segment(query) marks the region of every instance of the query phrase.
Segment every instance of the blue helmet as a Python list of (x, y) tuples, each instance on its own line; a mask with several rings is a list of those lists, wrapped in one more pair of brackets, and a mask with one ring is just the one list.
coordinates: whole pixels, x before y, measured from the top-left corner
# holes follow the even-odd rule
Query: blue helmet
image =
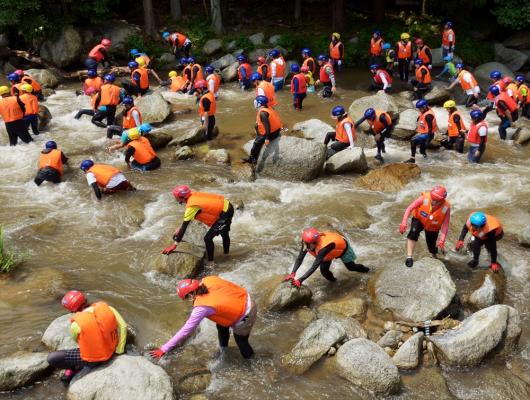
[(239, 62), (243, 62), (246, 61), (246, 56), (243, 54), (239, 54), (236, 58)]
[(328, 61), (329, 58), (327, 58), (329, 57), (323, 54), (321, 54), (317, 57), (317, 61)]
[(423, 61), (421, 59), (417, 58), (414, 60), (414, 64), (416, 65), (420, 65), (419, 66), (423, 65)]
[(206, 65), (204, 69), (207, 74), (212, 74), (214, 72), (214, 68), (210, 65)]
[(250, 76), (250, 80), (253, 81), (261, 81), (262, 79), (262, 75), (257, 72), (253, 72)]
[(142, 123), (139, 128), (140, 133), (144, 134), (148, 133), (152, 130), (152, 126), (148, 123)]
[(91, 160), (84, 160), (80, 165), (80, 169), (84, 171), (86, 171), (92, 167), (93, 165), (94, 167), (94, 162)]
[(280, 51), (276, 49), (272, 49), (269, 53), (269, 56), (273, 58), (276, 58), (280, 56)]
[(195, 62), (195, 58), (191, 56), (189, 57), (188, 57), (186, 62), (189, 64), (194, 64)]
[(14, 73), (10, 73), (7, 77), (8, 80), (12, 82), (19, 82), (21, 78), (20, 77), (18, 74)]
[(138, 68), (139, 64), (135, 61), (131, 61), (128, 63), (128, 67), (131, 69), (135, 69)]
[(448, 62), (452, 61), (453, 57), (449, 55), (446, 55), (443, 59), (443, 61)]
[(291, 72), (295, 73), (299, 73), (300, 71), (300, 66), (298, 64), (294, 63), (290, 66)]
[(486, 224), (487, 220), (487, 219), (486, 215), (482, 212), (478, 211), (479, 212), (474, 212), (469, 218), (471, 225), (478, 227), (482, 227)]
[(418, 100), (415, 106), (417, 108), (421, 108), (428, 107), (428, 103), (427, 100), (423, 99), (419, 99), (421, 100)]
[(166, 31), (162, 33), (162, 35), (163, 39), (167, 39), (170, 35), (170, 33)]
[(374, 64), (370, 65), (369, 69), (372, 70), (376, 70), (380, 67), (379, 66), (378, 64)]
[(444, 24), (447, 26), (450, 28), (454, 27), (453, 26), (453, 23), (450, 21), (448, 21)]
[(479, 110), (472, 110), (470, 113), (470, 117), (475, 121), (479, 121), (483, 119), (483, 113)]
[(132, 97), (128, 96), (127, 96), (123, 98), (122, 103), (124, 105), (133, 105), (134, 103), (134, 99)]
[(495, 96), (499, 95), (500, 91), (499, 87), (495, 85), (491, 85), (488, 90), (491, 94)]
[(57, 145), (55, 141), (49, 140), (51, 141), (47, 141), (45, 145), (45, 149), (57, 149)]
[(255, 99), (255, 105), (258, 107), (266, 107), (268, 104), (268, 99), (266, 96), (262, 95), (258, 95)]
[(386, 50), (390, 49), (391, 48), (391, 44), (389, 43), (384, 43), (383, 45), (383, 49)]
[(115, 77), (114, 74), (107, 74), (104, 76), (104, 80), (109, 82), (113, 82), (115, 81)]
[(382, 34), (380, 30), (377, 29), (373, 31), (373, 34), (375, 34), (379, 36), (383, 35)]
[(515, 78), (515, 80), (522, 83), (523, 82), (525, 82), (525, 76), (521, 75), (517, 75)]
[(501, 78), (502, 77), (502, 73), (500, 71), (496, 70), (495, 70), (490, 73), (490, 78), (493, 79), (497, 80)]
[(87, 76), (90, 78), (93, 78), (97, 76), (97, 70), (93, 69), (89, 69), (87, 72)]
[(301, 52), (302, 55), (309, 55), (307, 56), (311, 55), (311, 50), (308, 48), (303, 48)]
[(464, 69), (464, 64), (462, 63), (457, 63), (456, 65), (455, 63), (455, 68), (460, 69)]
[(371, 120), (372, 119), (375, 117), (375, 110), (373, 108), (369, 108), (365, 110), (364, 117)]
[(335, 106), (331, 111), (331, 115), (337, 117), (338, 117), (346, 113), (345, 108), (342, 106)]
[(135, 57), (140, 54), (139, 50), (134, 48), (135, 49), (131, 49), (130, 51), (130, 55), (133, 57)]
[(185, 57), (181, 57), (179, 61), (180, 64), (186, 64), (188, 59)]

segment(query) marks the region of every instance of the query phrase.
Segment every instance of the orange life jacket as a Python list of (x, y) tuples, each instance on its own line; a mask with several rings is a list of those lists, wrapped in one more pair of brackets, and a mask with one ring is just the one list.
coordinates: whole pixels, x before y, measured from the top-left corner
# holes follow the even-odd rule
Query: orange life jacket
[(268, 100), (268, 105), (269, 107), (273, 107), (277, 105), (278, 104), (275, 97), (275, 93), (273, 84), (269, 82), (262, 80), (256, 89), (256, 97), (258, 94), (258, 89), (262, 89), (266, 96)]
[(244, 63), (238, 66), (237, 72), (238, 74), (238, 79), (240, 80), (244, 79), (242, 77), (241, 69), (243, 68), (245, 70), (246, 80), (249, 80), (251, 75), (252, 71), (250, 64), (247, 62)]
[(192, 193), (186, 202), (186, 207), (199, 207), (201, 211), (194, 217), (208, 226), (212, 226), (216, 222), (223, 211), (224, 205), (224, 196), (210, 193), (198, 192), (192, 192)]
[[(463, 119), (461, 115), (458, 111), (454, 111), (456, 112), (451, 113), (448, 120), (448, 136), (451, 137), (455, 137), (459, 136), (461, 130), (466, 130), (465, 124)], [(459, 116), (460, 120), (460, 130), (454, 120), (455, 116)]]
[(334, 45), (332, 41), (329, 45), (329, 50), (330, 58), (337, 60), (341, 59), (341, 57), (339, 47), (342, 43), (339, 41)]
[(332, 243), (335, 243), (335, 248), (331, 251), (324, 257), (324, 261), (331, 261), (342, 256), (347, 247), (347, 243), (343, 236), (338, 233), (329, 231), (321, 232), (315, 247), (315, 250), (307, 250), (312, 256), (316, 257), (321, 250), (328, 245)]
[(337, 122), (336, 127), (335, 133), (336, 131), (336, 140), (343, 143), (350, 144), (348, 136), (345, 128), (345, 124), (349, 123), (351, 126), (352, 133), (352, 137), (355, 142), (356, 138), (356, 135), (355, 124), (351, 117), (348, 116)]
[[(524, 84), (521, 84), (518, 88), (518, 100), (521, 102), (525, 101), (524, 105), (525, 104), (530, 104), (530, 91), (528, 85)], [(526, 90), (527, 96), (526, 94), (526, 98), (523, 97), (523, 89)]]
[[(463, 70), (458, 74), (458, 76), (459, 82), (461, 87), (464, 91), (472, 89), (477, 86), (478, 86), (477, 82), (475, 78), (470, 72)], [(464, 79), (464, 75), (468, 73), (471, 77), (471, 84), (467, 82)]]
[[(134, 85), (138, 85), (140, 89), (144, 90), (149, 88), (149, 74), (147, 69), (142, 67), (135, 69), (131, 74), (131, 80)], [(134, 77), (137, 73), (140, 77), (140, 79), (138, 83), (134, 78)]]
[(188, 65), (185, 67), (184, 68), (182, 74), (188, 81), (191, 81), (192, 73), (192, 66)]
[[(496, 86), (498, 87), (500, 92), (502, 92), (506, 90), (506, 85), (503, 81), (502, 79), (499, 79), (490, 86)], [(488, 91), (486, 98), (489, 100), (493, 100), (494, 98), (493, 94), (492, 93)]]
[[(262, 64), (257, 67), (257, 72), (261, 75), (263, 79), (270, 78), (271, 78), (271, 68), (266, 64)], [(263, 72), (263, 68), (266, 68), (266, 73)]]
[(417, 120), (417, 126), (416, 131), (421, 134), (424, 134), (429, 132), (427, 123), (426, 118), (427, 115), (432, 115), (433, 117), (433, 123), (432, 121), (433, 128), (432, 132), (435, 133), (438, 129), (435, 115), (432, 109), (428, 109), (427, 111), (421, 114), (420, 115)]
[(398, 59), (410, 59), (412, 56), (412, 46), (410, 41), (405, 44), (404, 45), (402, 41), (398, 41)]
[(25, 93), (19, 96), (19, 97), (21, 101), (25, 104), (25, 116), (30, 115), (35, 115), (39, 113), (39, 105), (38, 100), (36, 96), (30, 93)]
[(380, 110), (376, 110), (375, 113), (375, 118), (373, 121), (369, 120), (368, 121), (374, 133), (377, 134), (381, 132), (385, 127), (385, 126), (380, 120), (381, 115), (383, 115), (389, 127), (392, 123), (392, 120), (389, 114), (386, 112)]
[(197, 81), (198, 80), (203, 80), (204, 78), (204, 77), (201, 64), (194, 64), (191, 69), (191, 72), (193, 72), (193, 70), (197, 69), (193, 82)]
[[(309, 57), (305, 59), (304, 60), (302, 66), (303, 67), (308, 67), (312, 74), (315, 74), (316, 70), (316, 63), (314, 59), (315, 58)], [(309, 63), (311, 62), (312, 67), (310, 69)]]
[(428, 191), (424, 193), (422, 193), (423, 201), (421, 205), (414, 210), (414, 217), (421, 222), (424, 227), (425, 231), (432, 232), (436, 232), (440, 230), (446, 215), (450, 210), (450, 203), (444, 200), (440, 207), (433, 209), (431, 195)]
[(218, 75), (214, 73), (211, 73), (206, 79), (206, 80), (208, 83), (208, 87), (211, 92), (209, 82), (213, 80), (214, 82), (214, 88), (213, 92), (214, 94), (218, 92), (221, 82), (221, 77)]
[(381, 56), (382, 52), (382, 48), (383, 42), (382, 38), (374, 39), (372, 36), (370, 43), (370, 55), (373, 56)]
[(115, 351), (118, 344), (118, 324), (115, 315), (107, 304), (103, 302), (92, 303), (93, 311), (82, 311), (77, 313), (71, 318), (71, 322), (75, 321), (80, 326), (80, 332), (77, 338), (80, 350), (81, 360), (88, 362), (97, 362), (106, 361), (111, 358)]
[(282, 122), (278, 114), (274, 109), (267, 107), (261, 107), (257, 112), (256, 118), (256, 122), (258, 129), (258, 133), (261, 135), (265, 135), (266, 133), (265, 127), (261, 120), (260, 116), (262, 112), (267, 112), (269, 116), (270, 134), (280, 130), (282, 127)]
[(383, 81), (380, 75), (381, 74), (383, 74), (388, 84), (391, 85), (392, 83), (392, 78), (388, 72), (384, 69), (378, 69), (373, 77), (375, 83), (382, 85), (383, 83)]
[(210, 108), (208, 112), (209, 116), (215, 115), (216, 111), (216, 100), (214, 94), (208, 91), (206, 94), (202, 95), (199, 101), (199, 112), (200, 116), (204, 116), (206, 112), (204, 109), (203, 102), (204, 99), (208, 99), (210, 102)]
[(431, 49), (428, 48), (430, 47), (424, 45), (420, 50), (418, 47), (417, 56), (418, 58), (422, 60), (424, 65), (428, 65), (432, 62), (431, 61), (428, 56), (426, 51)]
[(120, 170), (112, 166), (104, 164), (94, 164), (87, 172), (93, 173), (96, 179), (96, 183), (101, 187), (105, 188), (108, 184), (112, 177), (121, 172)]
[(124, 129), (128, 129), (136, 127), (136, 123), (132, 115), (133, 111), (134, 111), (138, 112), (139, 120), (140, 125), (142, 122), (142, 117), (139, 109), (135, 106), (132, 107), (132, 108), (128, 110), (122, 122), (122, 126)]
[(169, 36), (171, 43), (178, 48), (182, 47), (187, 39), (188, 38), (184, 35), (180, 33), (175, 32)]
[(202, 279), (201, 283), (208, 289), (208, 293), (196, 296), (193, 303), (193, 307), (204, 306), (209, 307), (215, 310), (214, 314), (206, 318), (224, 327), (229, 327), (241, 320), (245, 314), (248, 296), (247, 290), (233, 283), (216, 276), (209, 276)]
[(41, 90), (41, 85), (34, 79), (27, 75), (24, 75), (21, 80), (24, 83), (30, 84), (32, 86), (33, 90), (34, 93), (42, 91)]
[[(415, 73), (416, 79), (418, 82), (422, 82), (425, 84), (430, 84), (432, 80), (431, 75), (429, 70), (425, 65), (421, 65), (420, 67), (416, 69)], [(425, 71), (425, 75), (422, 74), (422, 71)]]
[(503, 91), (499, 95), (495, 97), (494, 101), (496, 108), (496, 110), (499, 116), (505, 116), (505, 111), (498, 107), (498, 103), (499, 101), (503, 101), (506, 105), (507, 106), (510, 113), (511, 113), (515, 112), (518, 108), (517, 104), (513, 98), (509, 96), (507, 92)]
[(91, 58), (95, 59), (98, 63), (102, 61), (104, 58), (103, 54), (98, 50), (106, 48), (103, 45), (99, 44), (98, 44), (89, 52), (88, 56)]
[(0, 98), (0, 113), (5, 123), (7, 123), (23, 119), (24, 114), (15, 96), (11, 96), (9, 97)]
[(484, 226), (477, 230), (474, 229), (470, 221), (470, 217), (467, 219), (466, 224), (469, 232), (475, 237), (481, 239), (485, 236), (491, 231), (495, 231), (495, 236), (500, 236), (503, 232), (503, 227), (500, 221), (496, 218), (490, 215), (486, 214), (486, 223)]
[(276, 67), (275, 68), (276, 73), (275, 78), (283, 78), (285, 75), (285, 61), (282, 56), (280, 56), (272, 61), (271, 64), (271, 77), (272, 75), (272, 67), (273, 63)]
[(449, 35), (451, 35), (452, 33), (453, 38), (452, 45), (454, 46), (456, 41), (456, 37), (453, 30), (452, 29), (448, 29), (443, 31), (442, 40), (442, 46), (446, 47), (450, 47), (449, 46), (451, 42), (449, 40)]
[(63, 173), (62, 153), (60, 150), (54, 149), (46, 153), (41, 153), (39, 160), (39, 167), (38, 165), (39, 170), (46, 167), (50, 167), (59, 172), (62, 177)]
[(171, 91), (176, 92), (183, 90), (187, 82), (189, 82), (185, 77), (181, 76), (175, 76), (170, 78), (171, 82), (170, 89)]
[(519, 89), (516, 83), (515, 82), (509, 83), (506, 88), (506, 91), (510, 90), (512, 93), (511, 97), (512, 97), (513, 100), (517, 102), (518, 98)]
[(128, 146), (133, 147), (135, 150), (133, 157), (136, 162), (143, 165), (148, 163), (153, 160), (157, 156), (151, 145), (148, 139), (144, 137), (139, 138), (129, 142)]
[(319, 79), (321, 83), (327, 83), (331, 82), (331, 81), (330, 77), (326, 71), (327, 66), (328, 67), (331, 68), (332, 73), (334, 73), (333, 65), (329, 62), (327, 62), (320, 67), (319, 75)]
[(297, 79), (298, 81), (298, 92), (296, 93), (306, 93), (307, 91), (306, 78), (304, 74), (303, 73), (299, 73), (295, 75), (294, 75), (291, 81), (291, 93), (295, 93), (294, 88), (294, 80)]
[[(486, 121), (481, 121), (478, 123), (472, 122), (470, 126), (470, 128), (468, 132), (467, 139), (470, 142), (474, 144), (480, 144), (480, 139), (481, 137), (478, 132), (481, 127), (486, 127), (484, 128), (488, 129), (488, 125), (487, 125)], [(487, 134), (484, 139), (485, 139), (485, 144), (487, 141)]]
[(103, 81), (101, 77), (98, 76), (94, 78), (87, 78), (84, 83), (84, 91), (86, 92), (87, 89), (91, 87), (95, 89), (96, 92), (99, 92), (103, 83)]
[(112, 84), (106, 84), (102, 85), (100, 93), (101, 96), (99, 105), (101, 106), (114, 105), (118, 105), (120, 101), (120, 87)]

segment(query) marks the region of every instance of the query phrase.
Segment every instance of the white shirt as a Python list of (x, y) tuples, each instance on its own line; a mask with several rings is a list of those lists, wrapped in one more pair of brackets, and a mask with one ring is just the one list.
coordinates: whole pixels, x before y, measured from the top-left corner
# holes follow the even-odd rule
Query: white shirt
[(265, 96), (265, 92), (262, 88), (258, 87), (257, 89), (257, 93), (258, 97), (260, 95)]
[(355, 147), (355, 143), (353, 139), (352, 125), (349, 123), (347, 123), (343, 125), (345, 129), (350, 143), (350, 147), (348, 148), (352, 149)]
[(212, 92), (210, 93), (215, 93), (215, 80), (213, 79), (209, 79), (208, 82), (208, 91)]
[(388, 81), (387, 81), (384, 73), (383, 72), (379, 72), (378, 75), (382, 81), (383, 83), (383, 90), (387, 89), (390, 85)]
[[(112, 177), (108, 183), (106, 187), (106, 188), (111, 189), (116, 187), (121, 183), (127, 180), (125, 176), (120, 172), (112, 176)], [(92, 184), (97, 182), (95, 175), (91, 172), (86, 173), (86, 178), (89, 186), (93, 185)]]
[(485, 126), (483, 126), (479, 128), (478, 132), (479, 136), (483, 136), (482, 137), (487, 135), (488, 131), (487, 127)]
[(133, 110), (133, 112), (131, 114), (135, 122), (136, 127), (139, 127), (141, 125), (140, 116), (139, 112), (137, 110)]
[[(480, 93), (480, 88), (477, 84), (477, 86), (471, 87), (472, 88), (466, 90), (465, 92), (467, 95), (471, 95), (475, 93)], [(469, 72), (465, 72), (463, 75), (463, 80), (469, 84), (472, 85), (472, 76)]]

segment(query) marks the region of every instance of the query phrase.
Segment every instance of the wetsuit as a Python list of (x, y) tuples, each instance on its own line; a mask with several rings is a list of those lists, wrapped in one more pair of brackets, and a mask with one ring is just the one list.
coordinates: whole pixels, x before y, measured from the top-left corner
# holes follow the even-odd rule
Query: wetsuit
[[(36, 177), (35, 176), (34, 183), (39, 187), (44, 181), (48, 181), (54, 183), (61, 183), (61, 173), (56, 169), (48, 166), (40, 169), (39, 170)], [(61, 150), (61, 160), (62, 164), (67, 163), (68, 159)], [(45, 149), (41, 152), (44, 154), (50, 153), (53, 149)]]

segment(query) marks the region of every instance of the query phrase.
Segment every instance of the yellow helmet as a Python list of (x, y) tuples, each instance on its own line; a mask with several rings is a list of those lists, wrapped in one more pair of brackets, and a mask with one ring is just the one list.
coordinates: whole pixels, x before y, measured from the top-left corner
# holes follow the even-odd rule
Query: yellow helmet
[(168, 73), (168, 77), (175, 77), (177, 76), (177, 72), (173, 70)]
[(446, 100), (448, 101), (444, 102), (443, 107), (446, 108), (455, 108), (456, 106), (456, 102), (453, 100)]
[(21, 87), (22, 91), (29, 93), (30, 93), (34, 90), (33, 89), (32, 85), (28, 84), (23, 84)]
[(334, 36), (338, 39), (336, 40), (340, 40), (341, 36), (339, 33), (335, 32), (331, 35)]
[(139, 130), (136, 128), (130, 128), (127, 133), (129, 140), (134, 140), (139, 139), (141, 135)]
[(138, 63), (139, 67), (144, 67), (146, 65), (145, 62), (144, 58), (143, 57), (139, 57), (134, 60)]
[(0, 86), (0, 95), (9, 94), (10, 92), (10, 90), (8, 86)]
[(407, 33), (402, 33), (400, 37), (402, 40), (409, 39), (410, 39), (410, 35)]

